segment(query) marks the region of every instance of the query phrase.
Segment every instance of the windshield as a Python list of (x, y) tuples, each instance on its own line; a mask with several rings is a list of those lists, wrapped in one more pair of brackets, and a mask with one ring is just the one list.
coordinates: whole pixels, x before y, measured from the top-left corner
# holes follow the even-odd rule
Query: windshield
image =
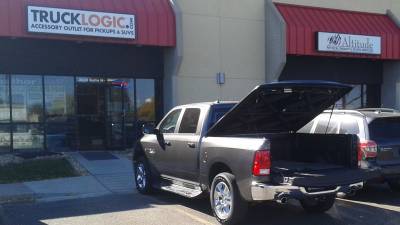
[(379, 118), (372, 121), (369, 125), (369, 130), (370, 136), (372, 140), (387, 139), (400, 139), (400, 117), (395, 117), (391, 118)]

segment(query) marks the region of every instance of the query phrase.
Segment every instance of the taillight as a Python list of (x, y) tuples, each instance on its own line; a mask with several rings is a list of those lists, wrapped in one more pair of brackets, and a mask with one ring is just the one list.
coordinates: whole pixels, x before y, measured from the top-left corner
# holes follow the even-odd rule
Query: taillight
[(359, 161), (370, 158), (376, 158), (377, 156), (377, 149), (378, 149), (377, 145), (374, 141), (368, 140), (364, 141), (361, 141), (359, 144)]
[(271, 162), (271, 160), (270, 151), (266, 150), (260, 150), (255, 153), (253, 164), (253, 175), (256, 176), (265, 176), (270, 174)]

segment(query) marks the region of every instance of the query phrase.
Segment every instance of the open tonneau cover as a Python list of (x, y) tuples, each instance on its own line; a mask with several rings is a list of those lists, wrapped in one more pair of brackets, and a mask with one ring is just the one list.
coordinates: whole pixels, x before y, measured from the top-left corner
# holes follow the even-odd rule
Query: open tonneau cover
[(207, 135), (210, 136), (233, 135), (251, 133), (282, 133), (295, 132), (305, 125), (326, 109), (331, 106), (351, 90), (351, 86), (334, 82), (320, 81), (287, 81), (261, 85), (257, 87), (233, 108), (212, 127), (210, 129)]

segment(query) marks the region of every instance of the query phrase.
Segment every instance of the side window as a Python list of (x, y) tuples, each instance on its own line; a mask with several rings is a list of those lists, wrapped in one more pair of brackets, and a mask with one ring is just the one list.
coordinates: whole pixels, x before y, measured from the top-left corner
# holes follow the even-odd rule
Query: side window
[(179, 133), (187, 133), (192, 134), (196, 133), (200, 115), (201, 110), (197, 108), (189, 108), (185, 110), (182, 120), (179, 130)]
[(177, 109), (170, 113), (163, 121), (159, 128), (161, 133), (174, 133), (180, 114), (182, 110), (181, 109)]

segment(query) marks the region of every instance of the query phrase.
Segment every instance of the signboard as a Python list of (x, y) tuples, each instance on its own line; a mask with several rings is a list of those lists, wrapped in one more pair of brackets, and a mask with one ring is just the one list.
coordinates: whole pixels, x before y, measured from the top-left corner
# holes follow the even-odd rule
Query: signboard
[(136, 39), (135, 15), (110, 13), (89, 11), (66, 9), (42, 7), (28, 6), (28, 32), (39, 33), (60, 34), (102, 37), (130, 39)]
[(355, 35), (338, 33), (318, 32), (317, 35), (317, 47), (318, 51), (328, 52), (351, 53), (360, 54), (364, 54), (381, 55), (381, 37), (375, 36)]

